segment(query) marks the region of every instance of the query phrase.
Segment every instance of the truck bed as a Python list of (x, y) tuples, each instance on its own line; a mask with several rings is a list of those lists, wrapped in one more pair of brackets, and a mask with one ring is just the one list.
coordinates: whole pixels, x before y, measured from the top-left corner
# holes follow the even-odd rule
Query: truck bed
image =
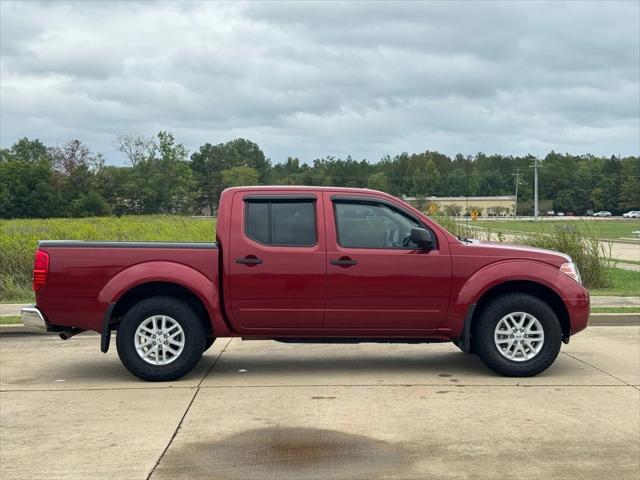
[[(50, 259), (48, 283), (37, 292), (37, 304), (47, 319), (55, 319), (55, 326), (72, 327), (102, 332), (104, 316), (112, 299), (119, 296), (119, 283), (125, 288), (127, 273), (134, 269), (140, 283), (169, 282), (175, 283), (179, 277), (167, 273), (188, 268), (202, 275), (204, 283), (210, 283), (213, 295), (217, 287), (218, 269), (218, 248), (216, 243), (123, 242), (69, 241), (41, 241), (37, 247), (48, 254)], [(130, 282), (126, 288), (132, 288)]]

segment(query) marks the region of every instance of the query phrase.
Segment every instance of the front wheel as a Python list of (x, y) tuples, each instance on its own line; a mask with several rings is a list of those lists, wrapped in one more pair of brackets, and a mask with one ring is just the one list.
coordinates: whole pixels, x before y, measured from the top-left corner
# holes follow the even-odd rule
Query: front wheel
[(492, 370), (506, 376), (523, 377), (536, 375), (547, 369), (555, 360), (559, 353), (562, 340), (562, 330), (555, 312), (543, 300), (528, 294), (513, 293), (502, 296), (494, 300), (483, 309), (474, 330), (474, 347), (482, 361)]
[(116, 342), (118, 354), (125, 367), (134, 375), (144, 380), (153, 381), (168, 381), (178, 379), (191, 371), (201, 358), (205, 344), (205, 332), (197, 314), (185, 303), (173, 297), (157, 296), (140, 301), (126, 313), (117, 331)]

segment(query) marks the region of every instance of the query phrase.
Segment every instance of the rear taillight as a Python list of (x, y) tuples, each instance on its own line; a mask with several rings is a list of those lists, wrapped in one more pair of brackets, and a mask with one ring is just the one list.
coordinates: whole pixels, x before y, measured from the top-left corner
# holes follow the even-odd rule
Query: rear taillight
[(37, 250), (35, 254), (34, 266), (33, 273), (33, 288), (34, 292), (39, 290), (43, 286), (46, 284), (48, 276), (49, 264), (49, 256), (45, 251)]

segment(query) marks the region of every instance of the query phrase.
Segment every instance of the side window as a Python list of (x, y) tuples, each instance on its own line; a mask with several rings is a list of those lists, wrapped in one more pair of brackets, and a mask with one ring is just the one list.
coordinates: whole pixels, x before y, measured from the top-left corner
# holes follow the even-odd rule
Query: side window
[(246, 200), (245, 225), (245, 232), (248, 237), (262, 244), (276, 246), (313, 246), (316, 242), (316, 225), (315, 202), (311, 200)]
[(421, 226), (416, 220), (401, 212), (386, 205), (372, 202), (341, 202), (334, 202), (334, 208), (339, 246), (351, 248), (382, 248), (413, 249), (418, 247), (408, 240), (412, 229)]

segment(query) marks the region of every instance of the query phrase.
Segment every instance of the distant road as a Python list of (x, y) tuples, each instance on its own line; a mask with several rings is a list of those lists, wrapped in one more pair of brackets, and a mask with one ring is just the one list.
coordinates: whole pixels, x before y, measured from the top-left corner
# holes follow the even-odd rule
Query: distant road
[(605, 242), (610, 243), (612, 251), (611, 254), (612, 258), (620, 260), (629, 260), (633, 261), (640, 262), (640, 243), (636, 244), (631, 243), (611, 242)]

